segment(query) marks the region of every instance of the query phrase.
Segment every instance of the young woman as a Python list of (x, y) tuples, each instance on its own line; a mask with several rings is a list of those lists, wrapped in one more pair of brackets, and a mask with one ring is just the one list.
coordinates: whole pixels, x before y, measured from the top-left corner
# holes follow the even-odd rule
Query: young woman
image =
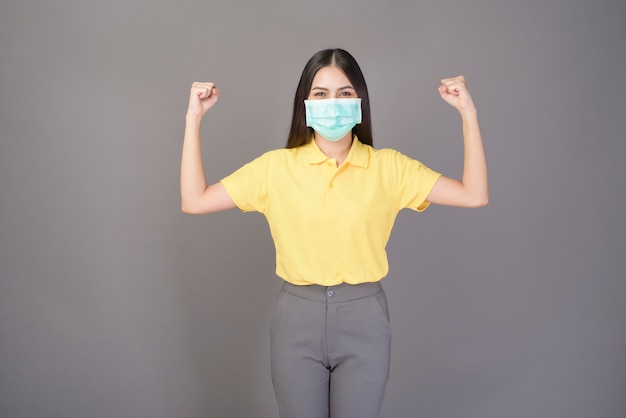
[(403, 207), (423, 212), (430, 203), (463, 207), (480, 207), (488, 202), (487, 169), (475, 107), (462, 76), (442, 80), (439, 89), (440, 96), (459, 111), (462, 121), (465, 154), (462, 181), (449, 178), (394, 150), (373, 148), (368, 90), (361, 71), (353, 56), (340, 48), (317, 52), (306, 64), (295, 95), (292, 123), (286, 148), (267, 152), (217, 183), (207, 186), (201, 161), (200, 130), (202, 116), (219, 100), (219, 90), (213, 82), (195, 82), (192, 86), (186, 120), (181, 169), (182, 210), (186, 213), (203, 214), (237, 207), (244, 211), (259, 211), (266, 216), (276, 248), (276, 274), (285, 281), (271, 322), (271, 363), (272, 377), (281, 418), (378, 418), (388, 377), (391, 333), (385, 294), (379, 282), (388, 272), (386, 246), (397, 214)]

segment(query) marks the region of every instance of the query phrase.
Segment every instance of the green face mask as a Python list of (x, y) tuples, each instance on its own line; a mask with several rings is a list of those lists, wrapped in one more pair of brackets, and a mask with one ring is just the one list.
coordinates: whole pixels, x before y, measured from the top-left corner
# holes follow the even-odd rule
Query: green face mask
[(306, 121), (306, 125), (328, 140), (333, 141), (337, 141), (343, 138), (354, 126), (362, 122), (361, 102), (361, 98), (351, 99), (335, 99), (305, 100)]

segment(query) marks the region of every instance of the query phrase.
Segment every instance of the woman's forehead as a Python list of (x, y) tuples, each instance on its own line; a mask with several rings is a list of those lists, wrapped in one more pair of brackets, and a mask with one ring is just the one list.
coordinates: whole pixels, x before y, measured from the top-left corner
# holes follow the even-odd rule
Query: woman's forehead
[(328, 66), (320, 69), (314, 76), (312, 84), (312, 88), (319, 87), (323, 87), (327, 88), (332, 87), (340, 87), (351, 86), (351, 83), (343, 71), (339, 68), (335, 66)]

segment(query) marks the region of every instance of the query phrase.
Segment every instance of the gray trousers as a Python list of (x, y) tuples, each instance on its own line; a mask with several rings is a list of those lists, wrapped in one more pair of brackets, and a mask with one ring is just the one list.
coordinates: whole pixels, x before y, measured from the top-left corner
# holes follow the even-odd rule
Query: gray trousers
[(316, 286), (297, 286), (285, 283), (280, 293), (271, 323), (271, 363), (272, 379), (281, 418), (378, 418), (389, 374), (391, 331), (386, 296), (379, 282), (356, 285), (343, 284), (330, 287)]

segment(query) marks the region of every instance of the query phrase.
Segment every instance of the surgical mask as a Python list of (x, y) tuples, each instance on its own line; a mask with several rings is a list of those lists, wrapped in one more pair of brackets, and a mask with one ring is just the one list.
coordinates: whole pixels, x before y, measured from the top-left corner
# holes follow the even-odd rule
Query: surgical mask
[(343, 138), (354, 126), (362, 122), (361, 102), (361, 98), (349, 99), (333, 99), (305, 100), (306, 121), (306, 125), (330, 141), (337, 141)]

